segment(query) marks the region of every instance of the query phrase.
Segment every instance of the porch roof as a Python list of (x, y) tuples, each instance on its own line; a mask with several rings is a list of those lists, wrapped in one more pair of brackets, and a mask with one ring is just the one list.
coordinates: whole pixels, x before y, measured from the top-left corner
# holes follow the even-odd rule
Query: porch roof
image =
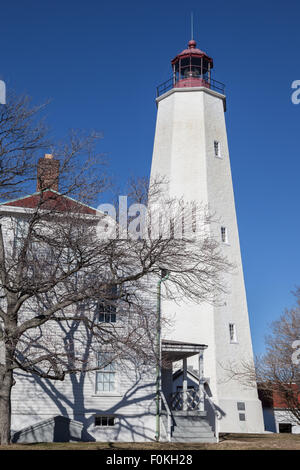
[(162, 342), (162, 354), (163, 358), (173, 362), (184, 359), (197, 354), (207, 348), (207, 345), (203, 344), (178, 341), (164, 339)]

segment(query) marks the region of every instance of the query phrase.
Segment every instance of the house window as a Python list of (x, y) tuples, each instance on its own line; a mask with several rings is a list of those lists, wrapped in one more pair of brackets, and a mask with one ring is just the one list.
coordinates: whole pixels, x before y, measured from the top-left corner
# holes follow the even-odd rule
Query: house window
[(98, 353), (98, 367), (100, 367), (100, 370), (96, 372), (96, 392), (111, 392), (115, 391), (116, 387), (116, 368), (115, 361), (111, 360), (110, 355), (106, 353)]
[(221, 239), (223, 243), (228, 243), (228, 241), (227, 228), (223, 226), (221, 228)]
[(246, 418), (245, 413), (239, 413), (239, 420), (242, 421), (246, 421)]
[(231, 343), (235, 343), (237, 342), (236, 327), (234, 323), (230, 323), (229, 326), (230, 341)]
[(95, 420), (94, 422), (95, 426), (100, 426), (104, 427), (113, 426), (115, 425), (115, 417), (111, 416), (95, 416)]
[(106, 289), (108, 293), (105, 299), (99, 301), (97, 305), (98, 321), (102, 323), (115, 323), (116, 321), (116, 307), (117, 287), (115, 286), (111, 286)]
[(214, 152), (215, 156), (221, 158), (220, 143), (220, 142), (215, 140), (214, 143)]
[(14, 233), (14, 248), (15, 250), (21, 247), (27, 235), (28, 229), (28, 222), (24, 219), (16, 219)]
[(240, 411), (245, 411), (245, 403), (243, 402), (237, 402), (237, 409)]
[(110, 305), (105, 302), (99, 302), (97, 306), (98, 314), (98, 321), (102, 323), (115, 323), (116, 321), (116, 308), (114, 305)]

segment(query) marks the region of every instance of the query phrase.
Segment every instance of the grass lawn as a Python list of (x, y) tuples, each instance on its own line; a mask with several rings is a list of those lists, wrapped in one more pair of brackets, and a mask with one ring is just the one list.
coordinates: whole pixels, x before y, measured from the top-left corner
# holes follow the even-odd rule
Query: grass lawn
[(164, 450), (300, 450), (300, 435), (284, 434), (228, 434), (220, 437), (220, 442), (217, 444), (181, 443), (158, 443), (154, 442), (136, 443), (106, 442), (97, 442), (57, 443), (18, 444), (6, 446), (0, 446), (0, 450), (103, 450), (151, 450), (155, 451)]

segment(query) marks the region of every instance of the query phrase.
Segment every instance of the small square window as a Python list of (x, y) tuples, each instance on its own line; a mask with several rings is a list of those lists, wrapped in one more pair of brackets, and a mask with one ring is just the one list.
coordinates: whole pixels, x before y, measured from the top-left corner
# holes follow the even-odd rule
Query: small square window
[(292, 433), (292, 424), (290, 423), (279, 423), (279, 433)]
[(246, 421), (246, 418), (245, 413), (239, 413), (239, 420), (242, 421)]
[(240, 411), (245, 411), (245, 403), (243, 402), (237, 402), (237, 409)]
[(214, 143), (214, 152), (215, 156), (221, 158), (221, 155), (220, 142), (215, 140)]
[(111, 416), (95, 416), (95, 422), (94, 420), (95, 426), (100, 426), (104, 427), (113, 426), (115, 425), (115, 417)]

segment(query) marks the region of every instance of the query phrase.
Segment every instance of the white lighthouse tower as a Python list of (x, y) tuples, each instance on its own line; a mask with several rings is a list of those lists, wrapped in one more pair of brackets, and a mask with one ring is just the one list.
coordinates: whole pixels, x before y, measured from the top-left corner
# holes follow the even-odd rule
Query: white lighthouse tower
[[(162, 300), (162, 312), (173, 319), (173, 328), (166, 333), (170, 341), (207, 345), (204, 355), (204, 373), (208, 394), (219, 409), (222, 417), (219, 424), (221, 432), (263, 432), (264, 428), (261, 403), (258, 398), (256, 386), (248, 387), (230, 377), (228, 370), (233, 364), (237, 368), (242, 361), (253, 361), (253, 355), (236, 215), (229, 156), (225, 119), (226, 101), (223, 84), (212, 79), (213, 60), (205, 53), (197, 48), (195, 40), (190, 40), (187, 48), (172, 60), (173, 73), (171, 80), (158, 88), (157, 105), (158, 109), (151, 174), (151, 179), (161, 175), (168, 179), (170, 195), (207, 205), (220, 222), (213, 227), (214, 235), (219, 238), (225, 255), (235, 266), (234, 272), (227, 275), (228, 291), (220, 305), (203, 304), (195, 305), (186, 298), (179, 304)], [(197, 367), (196, 356), (188, 358), (188, 366)]]

